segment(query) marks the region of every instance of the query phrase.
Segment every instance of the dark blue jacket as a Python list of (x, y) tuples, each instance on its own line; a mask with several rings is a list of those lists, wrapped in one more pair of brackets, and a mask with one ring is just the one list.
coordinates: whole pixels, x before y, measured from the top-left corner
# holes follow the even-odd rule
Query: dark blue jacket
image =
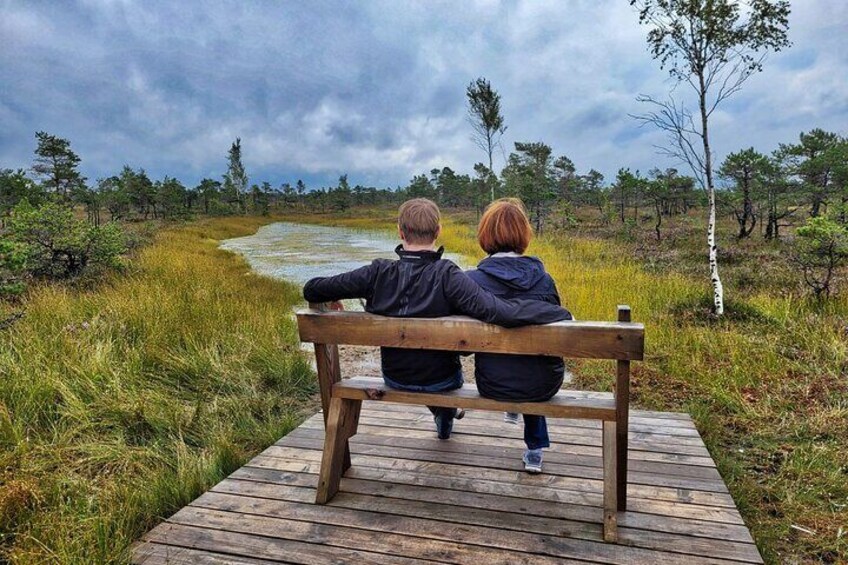
[[(564, 364), (562, 358), (546, 356), (491, 354), (480, 354), (475, 356), (475, 376), (478, 390), (482, 396), (502, 400), (533, 401), (544, 401), (556, 394), (562, 384), (564, 373)], [(543, 263), (535, 257), (519, 256), (492, 256), (481, 261), (477, 269), (468, 271), (469, 277), (485, 289), (500, 297), (507, 299), (522, 298), (530, 299), (560, 306), (560, 299), (553, 280), (545, 271)], [(570, 313), (565, 319), (573, 319)]]
[[(556, 305), (530, 300), (502, 300), (483, 290), (476, 284), (453, 262), (441, 258), (443, 250), (410, 252), (398, 246), (396, 250), (400, 260), (376, 259), (369, 265), (336, 276), (315, 278), (307, 282), (303, 290), (304, 298), (310, 302), (325, 302), (353, 298), (365, 298), (367, 312), (388, 316), (432, 318), (456, 314), (462, 314), (506, 327), (548, 323), (570, 318), (570, 314)], [(446, 351), (422, 351), (384, 347), (381, 351), (382, 370), (385, 375), (399, 384), (424, 386), (442, 382), (454, 376), (461, 368), (457, 352)]]

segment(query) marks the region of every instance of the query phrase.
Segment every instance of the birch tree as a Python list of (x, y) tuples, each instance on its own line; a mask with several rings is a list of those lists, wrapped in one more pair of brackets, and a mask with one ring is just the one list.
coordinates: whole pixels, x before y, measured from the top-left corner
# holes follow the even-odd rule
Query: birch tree
[(732, 0), (630, 0), (631, 6), (637, 7), (640, 23), (649, 27), (647, 41), (651, 54), (678, 84), (688, 85), (697, 96), (697, 114), (688, 109), (686, 103), (675, 97), (676, 84), (666, 101), (643, 95), (637, 98), (653, 107), (647, 113), (635, 117), (643, 122), (657, 127), (668, 134), (670, 143), (661, 150), (668, 155), (685, 162), (692, 170), (701, 186), (707, 192), (709, 208), (707, 239), (709, 254), (710, 277), (713, 290), (714, 313), (720, 317), (724, 309), (724, 295), (717, 259), (715, 187), (714, 183), (713, 150), (710, 144), (709, 119), (722, 103), (740, 90), (747, 79), (761, 70), (766, 54), (790, 46), (787, 36), (790, 9), (788, 0), (750, 0), (743, 2)]

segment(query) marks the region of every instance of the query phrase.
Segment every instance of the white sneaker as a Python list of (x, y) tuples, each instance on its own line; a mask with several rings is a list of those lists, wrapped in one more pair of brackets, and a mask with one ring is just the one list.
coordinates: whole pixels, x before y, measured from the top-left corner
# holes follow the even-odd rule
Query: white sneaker
[(538, 474), (542, 472), (542, 464), (543, 454), (541, 449), (530, 450), (529, 449), (525, 451), (523, 457), (524, 467), (526, 472), (533, 474)]
[(504, 415), (504, 422), (517, 425), (519, 422), (519, 415), (520, 414), (516, 413), (505, 412)]

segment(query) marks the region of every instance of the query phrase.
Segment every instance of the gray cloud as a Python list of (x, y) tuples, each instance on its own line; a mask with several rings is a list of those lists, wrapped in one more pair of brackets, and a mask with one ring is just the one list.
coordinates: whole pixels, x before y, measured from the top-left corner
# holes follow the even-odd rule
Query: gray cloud
[[(465, 117), (464, 86), (476, 76), (485, 75), (501, 91), (508, 129), (504, 142), (543, 140), (573, 159), (582, 172), (594, 166), (610, 178), (621, 165), (637, 169), (671, 165), (652, 148), (663, 139), (656, 131), (641, 129), (627, 114), (641, 111), (635, 98), (638, 93), (661, 95), (671, 87), (667, 77), (650, 58), (645, 47), (645, 30), (624, 1), (429, 2), (187, 3), (90, 0), (73, 4), (6, 1), (0, 21), (0, 125), (0, 167), (26, 167), (31, 161), (35, 131), (42, 129), (70, 138), (90, 178), (112, 174), (124, 163), (144, 167), (154, 176), (175, 175), (189, 183), (223, 173), (227, 148), (235, 137), (242, 137), (247, 167), (255, 180), (284, 181), (303, 177), (313, 184), (332, 183), (340, 173), (349, 172), (353, 182), (393, 185), (404, 183), (413, 175), (444, 164), (466, 172), (484, 157), (471, 141)], [(794, 48), (771, 57), (766, 66), (715, 118), (714, 136), (719, 155), (751, 145), (767, 151), (816, 126), (845, 133), (848, 122), (848, 38), (848, 6), (840, 0), (796, 1), (790, 26)]]

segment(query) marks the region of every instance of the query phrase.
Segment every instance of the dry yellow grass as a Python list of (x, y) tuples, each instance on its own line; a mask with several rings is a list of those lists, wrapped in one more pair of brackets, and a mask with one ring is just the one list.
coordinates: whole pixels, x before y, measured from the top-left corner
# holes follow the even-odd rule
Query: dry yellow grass
[[(4, 558), (19, 563), (123, 562), (129, 544), (161, 517), (182, 506), (256, 451), (290, 429), (314, 385), (311, 371), (298, 352), (290, 308), (299, 298), (299, 288), (251, 274), (243, 260), (216, 249), (219, 239), (248, 234), (270, 219), (229, 218), (199, 222), (161, 232), (153, 245), (141, 251), (127, 273), (116, 274), (95, 289), (79, 291), (59, 286), (33, 289), (26, 302), (27, 316), (0, 336), (0, 469), (0, 545)], [(614, 319), (616, 304), (627, 303), (647, 329), (647, 359), (633, 370), (634, 401), (647, 408), (691, 412), (768, 562), (840, 562), (848, 550), (848, 401), (846, 325), (848, 305), (845, 295), (821, 306), (793, 292), (763, 288), (731, 295), (727, 316), (718, 322), (701, 316), (708, 294), (706, 282), (676, 270), (646, 271), (627, 242), (583, 238), (561, 233), (535, 240), (529, 252), (542, 258), (557, 283), (565, 304), (581, 319)], [(347, 216), (288, 216), (292, 220), (394, 231), (394, 210), (349, 211)], [(448, 216), (441, 244), (472, 259), (482, 258), (469, 221)], [(609, 390), (613, 374), (608, 363), (577, 364), (577, 386)]]
[(116, 273), (95, 288), (82, 291), (57, 285), (32, 289), (25, 302), (26, 317), (0, 335), (0, 547), (0, 559), (18, 563), (126, 563), (129, 545), (161, 518), (178, 509), (293, 427), (314, 389), (312, 369), (300, 353), (289, 309), (300, 299), (297, 287), (251, 274), (244, 260), (217, 248), (219, 239), (251, 233), (269, 219), (227, 218), (163, 230), (132, 262), (127, 273)]
[[(635, 365), (632, 388), (634, 402), (650, 409), (686, 411), (692, 414), (766, 560), (770, 563), (799, 562), (843, 562), (848, 556), (848, 342), (845, 338), (848, 318), (848, 292), (820, 305), (792, 289), (757, 288), (743, 294), (730, 287), (727, 316), (713, 321), (702, 314), (709, 301), (708, 280), (680, 274), (694, 268), (649, 272), (633, 256), (632, 245), (613, 239), (588, 239), (557, 232), (534, 241), (528, 252), (541, 258), (554, 278), (566, 306), (580, 319), (613, 320), (617, 303), (631, 305), (635, 321), (646, 323), (647, 359)], [(469, 217), (445, 217), (440, 241), (448, 250), (477, 260), (482, 258)], [(307, 216), (302, 221), (393, 231), (395, 227), (394, 209), (370, 210), (367, 217)], [(584, 362), (576, 365), (576, 386), (610, 390), (614, 381), (610, 364)], [(757, 248), (738, 251), (756, 255)]]

